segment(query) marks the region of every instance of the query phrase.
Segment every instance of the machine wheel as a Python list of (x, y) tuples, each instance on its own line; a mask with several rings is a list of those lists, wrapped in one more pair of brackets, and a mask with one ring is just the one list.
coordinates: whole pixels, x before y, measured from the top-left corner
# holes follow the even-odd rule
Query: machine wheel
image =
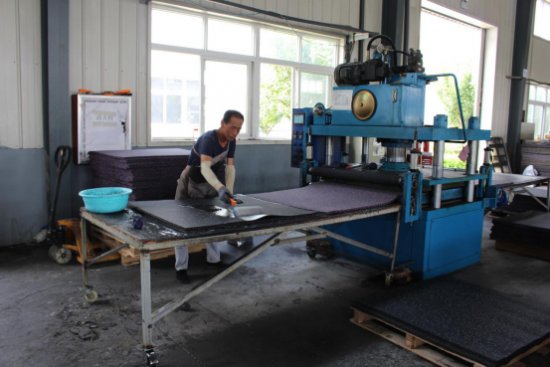
[(385, 278), (385, 286), (390, 286), (392, 284), (393, 280), (393, 274), (391, 273), (386, 273)]
[(315, 249), (308, 247), (309, 248), (306, 248), (307, 255), (310, 257), (308, 258), (315, 259), (317, 253)]
[(97, 301), (99, 297), (98, 293), (95, 290), (91, 289), (87, 289), (84, 296), (85, 300), (89, 303), (93, 303)]
[(64, 265), (70, 262), (72, 258), (72, 252), (69, 250), (63, 247), (61, 247), (57, 245), (51, 245), (48, 251), (49, 256), (56, 262), (61, 265)]

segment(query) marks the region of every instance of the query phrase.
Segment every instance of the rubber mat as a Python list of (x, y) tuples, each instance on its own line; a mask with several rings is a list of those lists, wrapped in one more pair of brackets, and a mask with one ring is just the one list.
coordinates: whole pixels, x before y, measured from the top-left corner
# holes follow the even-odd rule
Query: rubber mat
[(249, 196), (267, 201), (297, 208), (326, 213), (334, 213), (361, 209), (374, 208), (392, 203), (401, 196), (398, 192), (379, 190), (362, 186), (345, 184), (330, 182), (317, 182), (300, 188), (255, 194)]
[(550, 315), (548, 311), (531, 304), (525, 304), (514, 298), (491, 290), (450, 278), (440, 278), (435, 280), (393, 288), (378, 292), (354, 303), (354, 307), (447, 350), (489, 366), (502, 366), (518, 355), (550, 336)]
[[(173, 224), (182, 229), (191, 229), (220, 226), (241, 221), (241, 219), (231, 217), (227, 210), (227, 206), (215, 197), (211, 199), (193, 199), (179, 200), (133, 201), (129, 202), (128, 206), (141, 213), (150, 215), (167, 223)], [(264, 215), (273, 216), (288, 217), (302, 215), (313, 214), (313, 212), (268, 202), (255, 198), (249, 197), (245, 195), (236, 195), (236, 198), (244, 202), (238, 206), (252, 206), (261, 207)]]

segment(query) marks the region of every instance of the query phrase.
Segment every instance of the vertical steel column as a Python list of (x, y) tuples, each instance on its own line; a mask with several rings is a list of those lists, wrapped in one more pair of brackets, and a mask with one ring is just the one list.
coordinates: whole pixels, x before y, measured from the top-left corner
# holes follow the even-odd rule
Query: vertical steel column
[[(468, 158), (467, 171), (467, 175), (472, 175), (476, 173), (477, 163), (477, 157), (478, 141), (474, 140), (468, 142), (469, 154)], [(471, 180), (467, 184), (467, 202), (473, 202), (474, 198), (475, 181)]]
[(512, 172), (517, 173), (520, 168), (521, 157), (520, 132), (520, 128), (523, 112), (523, 104), (526, 82), (524, 72), (528, 68), (529, 50), (533, 25), (536, 0), (516, 0), (516, 6), (513, 53), (511, 87), (510, 92), (509, 115), (506, 143), (511, 165)]
[[(443, 178), (444, 160), (444, 146), (445, 142), (442, 140), (434, 141), (434, 158), (432, 170), (432, 178), (435, 179)], [(438, 209), (441, 207), (442, 184), (438, 184), (433, 186), (433, 208)]]
[(150, 259), (150, 253), (142, 250), (140, 252), (140, 266), (141, 288), (142, 325), (143, 346), (145, 349), (152, 348), (153, 344), (152, 339), (152, 316), (151, 293)]

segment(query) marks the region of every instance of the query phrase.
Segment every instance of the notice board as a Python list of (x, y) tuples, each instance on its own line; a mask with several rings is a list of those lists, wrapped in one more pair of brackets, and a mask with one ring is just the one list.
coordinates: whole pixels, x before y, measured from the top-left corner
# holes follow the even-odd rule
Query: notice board
[(76, 94), (72, 96), (73, 157), (76, 164), (83, 164), (89, 162), (89, 151), (115, 150), (127, 150), (131, 149), (131, 95), (108, 95)]

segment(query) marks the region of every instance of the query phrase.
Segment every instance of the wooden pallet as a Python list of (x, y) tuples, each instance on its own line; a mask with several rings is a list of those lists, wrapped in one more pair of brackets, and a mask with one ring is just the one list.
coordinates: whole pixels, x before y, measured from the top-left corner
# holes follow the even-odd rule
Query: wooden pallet
[[(88, 223), (87, 230), (88, 239), (87, 244), (87, 259), (91, 259), (108, 250), (121, 246), (124, 243), (116, 239), (100, 228)], [(66, 235), (68, 243), (63, 246), (70, 250), (76, 252), (77, 256), (77, 261), (82, 264), (82, 250), (80, 220), (75, 218), (73, 219), (67, 219), (59, 220), (58, 223), (66, 228)], [(100, 262), (107, 261), (115, 261), (120, 259), (122, 265), (127, 266), (140, 264), (139, 250), (127, 247), (118, 251), (118, 254), (114, 253), (100, 260)], [(174, 248), (155, 250), (150, 252), (151, 261), (164, 258), (174, 256)], [(200, 244), (189, 246), (189, 253), (199, 252), (204, 249), (205, 245)]]
[[(397, 327), (388, 322), (352, 307), (354, 315), (350, 321), (354, 324), (375, 334), (429, 361), (437, 366), (446, 367), (485, 367), (485, 365), (436, 345)], [(502, 367), (528, 367), (528, 364), (522, 361), (526, 357), (535, 353), (546, 355), (550, 353), (550, 337), (542, 342), (517, 356), (511, 361)]]
[[(110, 248), (116, 248), (123, 244), (123, 242), (116, 239), (98, 227), (90, 226), (88, 233), (89, 237), (94, 239), (94, 241), (103, 243)], [(117, 251), (120, 255), (121, 264), (125, 266), (136, 265), (140, 263), (139, 249), (127, 247)], [(174, 248), (167, 248), (169, 249), (151, 250), (150, 255), (151, 260), (155, 260), (164, 258), (174, 256)], [(206, 245), (200, 244), (189, 246), (189, 253), (193, 253), (198, 252), (204, 249)]]

